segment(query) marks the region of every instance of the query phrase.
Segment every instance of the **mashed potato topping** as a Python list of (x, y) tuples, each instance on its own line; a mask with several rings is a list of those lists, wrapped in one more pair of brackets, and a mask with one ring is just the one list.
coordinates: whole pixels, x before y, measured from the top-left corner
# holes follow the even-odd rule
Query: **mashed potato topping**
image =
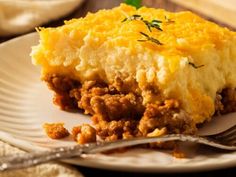
[[(196, 123), (201, 123), (211, 118), (215, 111), (215, 101), (217, 92), (221, 92), (225, 88), (236, 88), (236, 33), (205, 20), (190, 12), (182, 12), (174, 13), (168, 12), (162, 9), (158, 9), (143, 7), (137, 10), (133, 7), (121, 3), (120, 6), (110, 10), (101, 10), (96, 13), (90, 13), (84, 18), (74, 19), (65, 22), (65, 25), (55, 28), (42, 28), (38, 29), (40, 37), (39, 45), (33, 47), (31, 55), (34, 64), (42, 66), (42, 79), (49, 74), (57, 74), (64, 75), (83, 83), (90, 80), (101, 80), (108, 84), (113, 84), (117, 75), (129, 85), (130, 90), (142, 96), (144, 105), (167, 99), (175, 99), (179, 101), (182, 107)], [(160, 25), (161, 30), (153, 28), (149, 30), (143, 21), (139, 20), (123, 20), (133, 15), (138, 15), (147, 21), (158, 20), (162, 21)], [(150, 41), (138, 41), (146, 38), (139, 32), (142, 32), (160, 41), (162, 46)], [(151, 92), (149, 87), (157, 92)]]

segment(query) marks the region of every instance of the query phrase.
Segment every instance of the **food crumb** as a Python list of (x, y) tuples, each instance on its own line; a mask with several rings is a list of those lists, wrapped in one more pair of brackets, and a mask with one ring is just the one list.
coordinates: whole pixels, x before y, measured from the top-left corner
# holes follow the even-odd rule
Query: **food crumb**
[(43, 126), (44, 129), (48, 137), (52, 138), (53, 139), (61, 139), (66, 137), (70, 135), (70, 134), (66, 128), (64, 128), (64, 123), (45, 123)]
[(174, 148), (172, 153), (173, 157), (178, 158), (179, 159), (187, 157), (186, 156), (184, 152), (180, 150), (181, 149), (177, 146), (179, 145), (176, 145), (175, 148)]
[(87, 143), (96, 142), (96, 131), (93, 127), (88, 124), (84, 124), (77, 126), (73, 127), (72, 132), (72, 136), (73, 136), (75, 141), (79, 144), (83, 144)]

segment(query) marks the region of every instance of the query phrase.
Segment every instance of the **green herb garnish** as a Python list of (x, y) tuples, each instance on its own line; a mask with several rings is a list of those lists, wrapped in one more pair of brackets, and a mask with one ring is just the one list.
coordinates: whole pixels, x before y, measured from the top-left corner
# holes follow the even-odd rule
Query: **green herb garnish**
[(140, 15), (135, 14), (131, 16), (126, 18), (123, 20), (122, 21), (122, 22), (136, 20), (142, 20), (144, 19), (140, 16), (142, 15)]
[(147, 39), (141, 39), (137, 41), (142, 42), (144, 42), (149, 41), (159, 45), (163, 45), (159, 40), (149, 36), (149, 35), (146, 34), (142, 32), (139, 33), (141, 34)]
[(153, 20), (150, 22), (146, 20), (142, 20), (148, 28), (150, 32), (152, 31), (151, 28), (156, 28), (158, 30), (163, 31), (160, 26), (160, 24), (163, 22), (159, 20)]
[(137, 9), (141, 7), (141, 4), (142, 0), (124, 0), (124, 4), (125, 3), (132, 6), (136, 7)]
[(143, 22), (147, 27), (150, 32), (151, 32), (153, 31), (150, 29), (155, 28), (158, 30), (163, 31), (160, 26), (160, 24), (163, 22), (159, 20), (153, 20), (150, 22), (146, 20), (142, 19), (144, 18), (140, 16), (142, 15), (140, 15), (135, 14), (131, 16), (126, 18), (123, 20), (122, 21), (122, 22), (135, 20), (139, 20)]
[(198, 66), (191, 62), (189, 62), (187, 63), (193, 67), (193, 68), (197, 69), (203, 67), (205, 65), (198, 65)]

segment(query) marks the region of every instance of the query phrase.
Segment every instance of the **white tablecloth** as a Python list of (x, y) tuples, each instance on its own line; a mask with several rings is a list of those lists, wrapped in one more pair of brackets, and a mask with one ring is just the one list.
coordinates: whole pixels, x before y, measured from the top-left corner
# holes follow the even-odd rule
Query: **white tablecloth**
[[(76, 169), (71, 167), (71, 166), (63, 164), (52, 162), (54, 163), (48, 163), (40, 165), (33, 167), (23, 169), (8, 171), (4, 172), (0, 172), (0, 177), (82, 177), (83, 175)], [(20, 150), (1, 141), (0, 142), (0, 157), (7, 155), (18, 153), (25, 153), (25, 152)]]

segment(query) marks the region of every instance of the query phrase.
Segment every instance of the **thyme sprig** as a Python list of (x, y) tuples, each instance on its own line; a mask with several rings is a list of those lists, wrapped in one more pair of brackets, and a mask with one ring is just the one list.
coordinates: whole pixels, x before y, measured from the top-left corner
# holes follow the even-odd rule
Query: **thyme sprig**
[(141, 39), (137, 40), (140, 42), (144, 42), (149, 41), (159, 45), (163, 45), (159, 40), (152, 37), (151, 37), (145, 33), (141, 32), (139, 33), (141, 34), (147, 39)]
[(122, 22), (136, 20), (142, 20), (144, 19), (140, 16), (142, 15), (133, 14), (135, 15), (133, 15), (122, 20)]
[[(165, 21), (157, 20), (153, 19), (155, 20), (149, 21), (144, 19), (141, 15), (135, 14), (122, 20), (122, 22), (129, 21), (138, 20), (143, 22), (147, 27), (150, 33), (151, 31), (152, 33), (152, 28), (154, 28), (160, 31), (163, 31), (160, 25), (163, 23), (173, 23), (174, 21), (170, 19), (165, 16)], [(150, 41), (154, 43), (159, 45), (163, 45), (159, 40), (152, 37), (151, 37), (145, 33), (144, 32), (140, 32), (140, 34), (141, 34), (147, 39), (141, 39), (137, 41), (142, 42)], [(192, 65), (194, 67), (198, 68), (198, 66), (196, 66), (192, 63), (189, 64)]]
[(203, 67), (205, 65), (197, 65), (199, 66), (196, 65), (192, 62), (188, 62), (188, 64), (192, 66), (193, 68), (197, 69)]
[(143, 22), (147, 27), (150, 32), (152, 32), (152, 28), (154, 28), (158, 30), (163, 31), (160, 26), (160, 24), (163, 22), (159, 20), (154, 20), (150, 21), (144, 20), (144, 18), (140, 15), (135, 14), (129, 17), (127, 17), (121, 21), (123, 22), (128, 21), (139, 20)]
[(159, 20), (153, 20), (150, 22), (146, 20), (142, 20), (145, 24), (150, 32), (152, 32), (151, 28), (154, 28), (158, 30), (163, 31), (160, 26), (160, 24), (163, 22)]

